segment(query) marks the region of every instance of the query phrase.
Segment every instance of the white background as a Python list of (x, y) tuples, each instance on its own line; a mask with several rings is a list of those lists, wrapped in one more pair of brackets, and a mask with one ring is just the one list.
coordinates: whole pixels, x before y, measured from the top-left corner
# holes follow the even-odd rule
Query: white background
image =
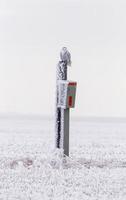
[(14, 112), (19, 113), (27, 113), (47, 115), (53, 115), (54, 111), (55, 97), (55, 79), (56, 65), (59, 59), (59, 53), (63, 45), (67, 46), (72, 56), (72, 66), (69, 70), (69, 78), (78, 82), (76, 105), (76, 109), (72, 111), (73, 115), (80, 116), (110, 116), (126, 117), (126, 29), (126, 2), (122, 0), (64, 0), (0, 0), (0, 113)]

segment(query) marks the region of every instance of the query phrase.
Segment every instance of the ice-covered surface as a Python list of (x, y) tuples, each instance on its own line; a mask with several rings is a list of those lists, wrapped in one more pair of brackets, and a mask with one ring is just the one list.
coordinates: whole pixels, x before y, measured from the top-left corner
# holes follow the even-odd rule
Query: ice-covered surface
[(40, 117), (8, 117), (4, 117), (0, 117), (0, 200), (70, 200), (122, 200), (126, 199), (126, 121), (117, 120), (109, 122), (105, 121), (103, 122), (99, 120), (72, 120), (71, 124), (70, 143), (70, 158), (63, 161), (62, 151), (54, 151), (54, 138), (55, 138), (53, 121), (48, 119), (44, 119)]

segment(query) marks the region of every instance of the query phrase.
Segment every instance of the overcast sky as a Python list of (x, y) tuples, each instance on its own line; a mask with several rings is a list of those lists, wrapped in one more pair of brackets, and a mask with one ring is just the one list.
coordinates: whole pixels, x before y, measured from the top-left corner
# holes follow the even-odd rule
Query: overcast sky
[(54, 115), (55, 89), (55, 79), (56, 65), (59, 59), (59, 53), (62, 46), (67, 46), (72, 55), (72, 67), (69, 68), (69, 79), (77, 81), (78, 83), (76, 103), (76, 108), (71, 111), (73, 116), (117, 116), (126, 117), (126, 1), (120, 0), (44, 0), (0, 0), (0, 113), (13, 112), (20, 113), (50, 115)]

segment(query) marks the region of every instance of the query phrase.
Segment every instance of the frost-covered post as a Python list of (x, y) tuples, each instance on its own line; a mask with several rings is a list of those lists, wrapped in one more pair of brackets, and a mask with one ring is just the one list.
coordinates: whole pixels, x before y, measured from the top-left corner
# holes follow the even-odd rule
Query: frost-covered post
[(68, 156), (69, 156), (69, 108), (65, 109), (61, 108), (63, 107), (58, 107), (59, 92), (58, 87), (59, 87), (58, 82), (60, 80), (67, 80), (67, 66), (70, 65), (71, 65), (71, 56), (66, 47), (63, 47), (60, 53), (60, 60), (57, 66), (57, 74), (56, 91), (56, 120), (55, 124), (56, 136), (56, 148), (62, 148), (64, 150), (64, 154)]

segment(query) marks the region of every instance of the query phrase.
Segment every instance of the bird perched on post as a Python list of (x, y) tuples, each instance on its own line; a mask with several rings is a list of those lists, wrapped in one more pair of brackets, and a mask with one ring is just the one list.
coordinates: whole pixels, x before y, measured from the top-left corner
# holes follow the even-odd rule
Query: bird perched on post
[(60, 53), (60, 57), (61, 61), (62, 61), (66, 64), (70, 66), (71, 66), (71, 55), (67, 49), (66, 47), (63, 47)]

